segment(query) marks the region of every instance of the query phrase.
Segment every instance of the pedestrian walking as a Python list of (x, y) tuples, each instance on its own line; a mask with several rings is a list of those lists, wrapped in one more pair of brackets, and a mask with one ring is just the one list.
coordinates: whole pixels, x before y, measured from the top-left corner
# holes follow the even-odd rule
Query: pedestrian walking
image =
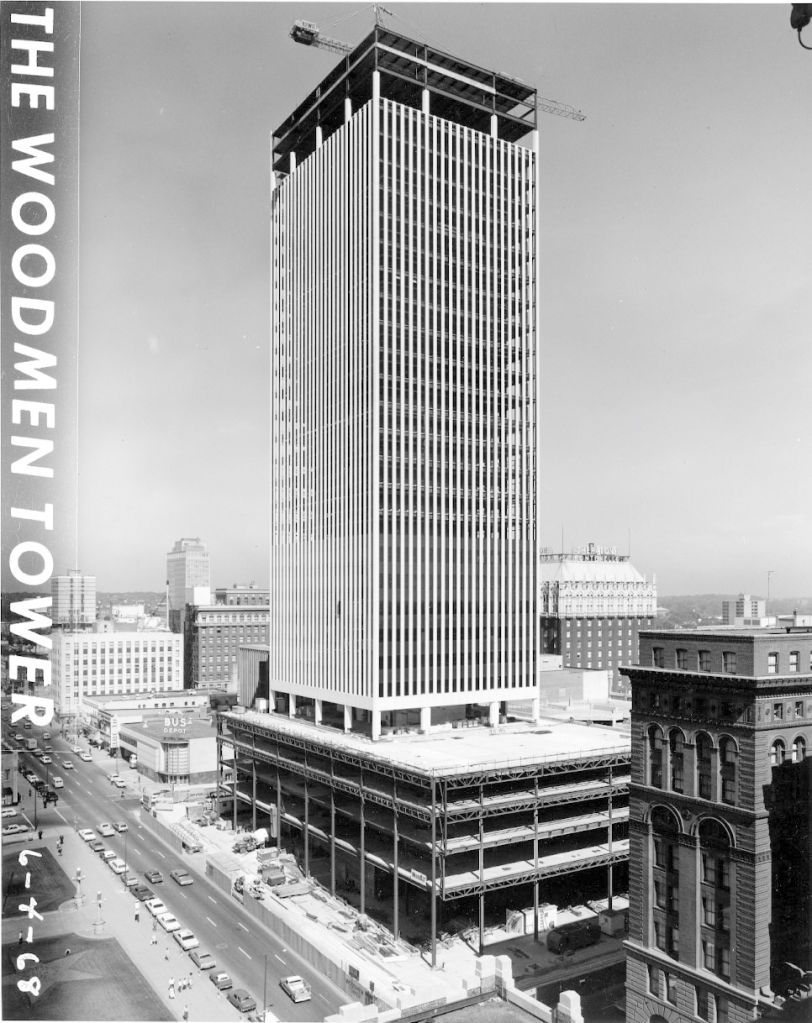
[(58, 845), (58, 854), (61, 858), (62, 854), (62, 846), (60, 845)]
[(38, 832), (38, 838), (40, 841), (42, 840), (43, 832), (44, 831), (40, 830)]
[(22, 945), (24, 942), (24, 934), (22, 930), (20, 930), (19, 935), (18, 941), (18, 945)]
[(175, 982), (174, 978), (170, 978), (169, 983), (168, 991), (168, 995), (170, 999), (174, 999), (175, 995)]
[(183, 1021), (188, 1021), (189, 1017), (189, 1011), (188, 1006), (184, 1006), (184, 1008), (182, 1016)]
[(192, 986), (193, 974), (191, 970), (188, 977), (187, 985), (187, 989), (191, 989)]
[(158, 941), (157, 935), (153, 929), (153, 931), (151, 939), (151, 945), (157, 945)]
[(134, 910), (134, 923), (140, 923), (140, 903), (136, 902)]

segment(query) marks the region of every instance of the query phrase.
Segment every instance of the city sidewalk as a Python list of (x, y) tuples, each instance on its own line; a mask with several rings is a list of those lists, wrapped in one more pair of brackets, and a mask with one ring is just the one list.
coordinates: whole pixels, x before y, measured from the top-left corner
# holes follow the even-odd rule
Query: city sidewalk
[[(91, 851), (71, 826), (47, 824), (43, 828), (43, 844), (47, 846), (72, 881), (79, 867), (82, 872), (82, 903), (78, 908), (75, 899), (68, 900), (56, 911), (46, 914), (39, 926), (39, 933), (47, 936), (75, 932), (86, 938), (115, 938), (136, 967), (177, 1020), (182, 1020), (184, 1009), (188, 1007), (188, 1020), (204, 1023), (245, 1019), (210, 982), (207, 971), (200, 971), (172, 937), (157, 924), (153, 931), (153, 919), (144, 906), (140, 908), (140, 920), (136, 924), (134, 913), (136, 901), (117, 876)], [(178, 981), (191, 976), (191, 988), (178, 992)], [(63, 856), (58, 857), (57, 840), (60, 834), (64, 836)], [(175, 979), (175, 997), (169, 998), (169, 978)], [(101, 911), (96, 900), (97, 891), (102, 895)], [(157, 944), (152, 943), (153, 933), (157, 938)]]

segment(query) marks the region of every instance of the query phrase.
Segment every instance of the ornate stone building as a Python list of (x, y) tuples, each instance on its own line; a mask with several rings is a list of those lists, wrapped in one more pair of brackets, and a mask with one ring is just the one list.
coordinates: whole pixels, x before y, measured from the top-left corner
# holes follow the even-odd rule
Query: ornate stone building
[(805, 757), (812, 738), (812, 630), (724, 630), (711, 631), (643, 632), (640, 638), (640, 663), (628, 671), (632, 686), (632, 781), (630, 799), (630, 926), (627, 947), (627, 1020), (631, 1023), (707, 1020), (711, 1023), (740, 1023), (773, 1011), (796, 989), (810, 967), (810, 761)]

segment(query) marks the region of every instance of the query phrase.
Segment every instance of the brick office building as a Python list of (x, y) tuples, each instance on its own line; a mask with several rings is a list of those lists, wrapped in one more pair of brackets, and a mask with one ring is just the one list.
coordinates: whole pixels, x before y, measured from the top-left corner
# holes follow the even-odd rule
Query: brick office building
[(627, 669), (632, 685), (632, 783), (630, 793), (630, 926), (627, 947), (627, 1019), (630, 1023), (707, 1020), (711, 1023), (739, 1023), (773, 1011), (810, 966), (810, 762), (805, 755), (812, 738), (812, 630), (723, 630), (641, 633), (639, 665)]

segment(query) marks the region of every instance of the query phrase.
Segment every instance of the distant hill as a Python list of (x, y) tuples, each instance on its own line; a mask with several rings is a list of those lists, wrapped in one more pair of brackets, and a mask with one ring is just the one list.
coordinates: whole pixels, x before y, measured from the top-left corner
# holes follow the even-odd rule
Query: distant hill
[[(722, 607), (723, 600), (735, 600), (740, 594), (715, 594), (675, 595), (658, 595), (659, 611), (656, 624), (658, 628), (690, 628), (700, 626), (710, 626), (721, 623)], [(801, 597), (797, 598), (770, 598), (768, 614), (790, 614), (797, 610), (800, 613), (812, 613), (812, 598)]]

